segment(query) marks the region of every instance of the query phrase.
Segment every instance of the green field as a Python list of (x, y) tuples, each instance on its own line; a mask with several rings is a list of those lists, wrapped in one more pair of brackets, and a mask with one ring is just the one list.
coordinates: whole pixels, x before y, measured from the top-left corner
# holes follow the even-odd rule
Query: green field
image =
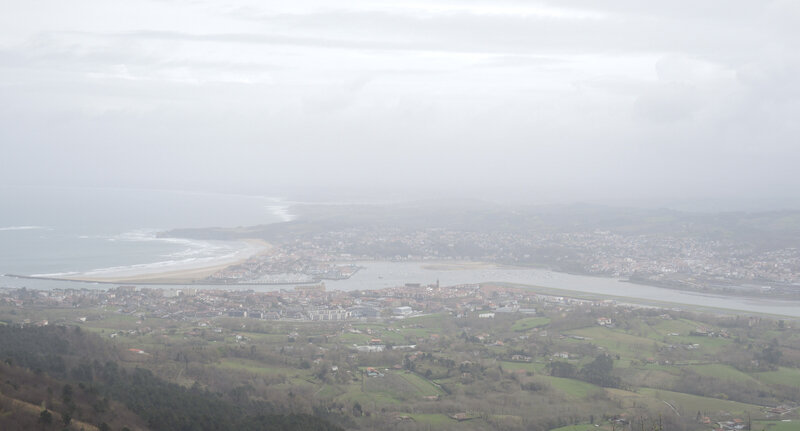
[(523, 318), (515, 321), (511, 327), (512, 330), (516, 332), (523, 332), (532, 329), (532, 328), (544, 326), (550, 323), (550, 319), (545, 317), (530, 317), (528, 318)]
[(596, 391), (603, 390), (599, 387), (582, 381), (572, 379), (548, 376), (545, 376), (546, 380), (550, 383), (553, 388), (569, 397), (577, 399), (583, 398)]
[(570, 334), (584, 337), (587, 339), (577, 342), (589, 342), (595, 345), (603, 347), (610, 352), (631, 358), (639, 358), (641, 359), (652, 356), (657, 352), (657, 348), (664, 344), (651, 339), (632, 335), (616, 330), (598, 326), (596, 327), (586, 328), (570, 331)]
[(663, 320), (652, 326), (652, 327), (659, 336), (667, 336), (671, 333), (676, 333), (680, 335), (688, 335), (689, 332), (705, 325), (704, 324), (685, 319), (679, 319), (675, 320)]
[(715, 378), (716, 379), (725, 380), (759, 386), (760, 382), (749, 375), (736, 369), (731, 366), (722, 364), (708, 364), (706, 365), (693, 365), (688, 368), (703, 376)]
[(285, 344), (288, 338), (286, 334), (269, 334), (252, 332), (238, 331), (237, 330), (236, 334), (241, 335), (250, 340), (262, 344)]
[(800, 420), (793, 420), (789, 421), (753, 421), (752, 428), (753, 431), (800, 431)]
[[(365, 429), (425, 430), (542, 429), (568, 424), (553, 431), (612, 430), (609, 418), (622, 414), (648, 418), (670, 415), (690, 431), (708, 430), (694, 420), (698, 411), (716, 421), (751, 417), (756, 423), (754, 431), (799, 431), (796, 411), (782, 416), (795, 422), (768, 421), (763, 408), (796, 399), (796, 387), (800, 387), (800, 369), (783, 367), (767, 372), (739, 371), (751, 366), (769, 340), (781, 336), (781, 364), (792, 366), (800, 354), (800, 342), (790, 329), (779, 330), (777, 323), (668, 312), (688, 319), (664, 318), (661, 311), (552, 307), (530, 303), (540, 309), (537, 316), (499, 313), (495, 319), (481, 319), (472, 313), (457, 317), (443, 313), (403, 319), (337, 322), (264, 321), (230, 318), (178, 321), (140, 317), (98, 307), (83, 309), (59, 309), (52, 312), (51, 325), (59, 319), (113, 345), (124, 367), (142, 367), (189, 389), (196, 385), (227, 398), (246, 397), (299, 411), (313, 409), (342, 416), (346, 423)], [(594, 377), (593, 360), (608, 355), (613, 361), (611, 376), (619, 378), (619, 388), (602, 388), (579, 379)], [(566, 351), (576, 374), (569, 378), (551, 377), (546, 366)], [(375, 338), (392, 345), (415, 344), (415, 349), (388, 349), (380, 353), (355, 351), (351, 346), (366, 344)], [(695, 337), (687, 334), (700, 327), (729, 330), (730, 338)], [(0, 316), (40, 320), (35, 311), (0, 309)], [(596, 326), (596, 316), (614, 316), (615, 328)], [(447, 416), (464, 411), (478, 419), (460, 422)], [(370, 378), (360, 373), (372, 366), (384, 375)], [(531, 362), (509, 361), (515, 355), (531, 356)], [(143, 349), (147, 356), (128, 352), (129, 347)], [(361, 404), (363, 415), (354, 414), (354, 404)], [(87, 316), (89, 321), (78, 323), (77, 317)], [(73, 362), (82, 360), (77, 352)]]
[(406, 415), (412, 418), (418, 423), (425, 424), (435, 427), (441, 426), (448, 425), (456, 421), (443, 414), (408, 414)]
[(363, 381), (355, 382), (351, 384), (337, 386), (338, 390), (335, 394), (333, 390), (327, 389), (326, 394), (333, 394), (338, 399), (357, 401), (363, 405), (368, 406), (386, 404), (396, 406), (404, 405), (410, 402), (420, 401), (427, 396), (440, 396), (446, 394), (429, 381), (413, 373), (408, 373), (401, 371), (389, 371), (381, 370), (385, 375), (381, 377), (364, 377)]
[(291, 375), (297, 375), (302, 371), (295, 368), (286, 368), (274, 366), (270, 366), (253, 360), (238, 358), (224, 358), (217, 364), (215, 364), (216, 367), (229, 370), (245, 372), (262, 375), (276, 375), (280, 374)]
[(647, 364), (649, 365), (632, 368), (626, 371), (626, 379), (638, 386), (661, 387), (669, 387), (679, 378), (680, 372), (679, 367), (670, 366), (666, 366)]
[(587, 431), (604, 430), (609, 429), (605, 426), (601, 427), (596, 427), (592, 424), (581, 424), (579, 425), (571, 425), (553, 429), (549, 431)]
[(419, 394), (423, 396), (429, 396), (444, 395), (444, 391), (440, 389), (430, 381), (414, 373), (398, 373), (397, 375), (402, 378), (416, 389)]
[(544, 363), (530, 362), (521, 362), (499, 361), (499, 363), (505, 371), (515, 371), (520, 370), (529, 371), (538, 374), (544, 372), (546, 366)]
[(800, 370), (780, 367), (778, 371), (774, 371), (755, 373), (756, 378), (769, 384), (776, 384), (800, 387)]
[(706, 413), (715, 413), (724, 412), (735, 414), (743, 415), (749, 412), (753, 417), (762, 417), (761, 406), (741, 403), (733, 401), (699, 396), (663, 390), (659, 390), (647, 388), (640, 388), (638, 393), (645, 396), (669, 403), (679, 411), (685, 414), (691, 414), (698, 411)]

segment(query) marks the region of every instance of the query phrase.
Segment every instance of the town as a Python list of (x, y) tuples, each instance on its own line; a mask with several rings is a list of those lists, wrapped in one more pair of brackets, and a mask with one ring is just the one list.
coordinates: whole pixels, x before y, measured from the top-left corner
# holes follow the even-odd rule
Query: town
[[(101, 307), (122, 314), (173, 320), (213, 319), (219, 317), (237, 317), (253, 319), (295, 321), (338, 321), (382, 318), (404, 318), (430, 313), (448, 312), (460, 317), (477, 310), (489, 311), (493, 318), (494, 313), (511, 313), (536, 314), (535, 305), (544, 309), (569, 305), (614, 305), (614, 300), (595, 301), (540, 294), (523, 288), (473, 284), (452, 286), (426, 285), (411, 283), (399, 287), (376, 290), (348, 291), (327, 290), (323, 283), (299, 285), (292, 288), (269, 291), (218, 289), (201, 289), (193, 287), (157, 288), (124, 285), (106, 290), (90, 289), (67, 289), (37, 290), (0, 288), (0, 304), (20, 308), (42, 308), (94, 309)], [(93, 316), (82, 317), (91, 320)]]
[[(615, 224), (596, 222), (587, 214), (571, 223), (541, 219), (538, 213), (527, 214), (533, 221), (513, 220), (520, 223), (512, 228), (506, 222), (495, 225), (480, 223), (481, 212), (470, 216), (454, 211), (437, 217), (433, 209), (423, 212), (426, 222), (404, 222), (415, 217), (397, 209), (393, 223), (377, 222), (355, 224), (346, 222), (353, 212), (363, 211), (367, 220), (379, 220), (387, 214), (369, 214), (370, 208), (360, 208), (337, 216), (343, 220), (338, 224), (316, 221), (317, 213), (327, 209), (298, 208), (306, 219), (237, 231), (206, 229), (186, 229), (163, 232), (164, 236), (225, 239), (259, 238), (274, 246), (269, 252), (254, 256), (247, 262), (227, 268), (205, 279), (209, 283), (249, 284), (310, 283), (348, 278), (358, 271), (359, 262), (372, 261), (445, 262), (451, 261), (487, 263), (517, 267), (538, 267), (562, 272), (611, 277), (671, 288), (728, 294), (790, 298), (800, 298), (800, 250), (796, 246), (797, 230), (791, 225), (784, 230), (759, 228), (763, 220), (732, 217), (731, 228), (715, 227), (710, 219), (678, 213), (629, 216), (599, 211), (597, 218), (627, 217), (626, 221)], [(779, 215), (758, 215), (773, 224), (779, 224)], [(671, 220), (660, 224), (648, 221), (661, 218)]]

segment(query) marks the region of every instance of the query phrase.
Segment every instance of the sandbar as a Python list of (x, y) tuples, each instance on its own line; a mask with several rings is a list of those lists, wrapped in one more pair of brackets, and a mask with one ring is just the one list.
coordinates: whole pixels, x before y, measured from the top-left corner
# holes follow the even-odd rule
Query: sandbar
[(221, 270), (230, 266), (243, 263), (256, 256), (267, 254), (273, 249), (272, 245), (260, 239), (243, 239), (239, 241), (248, 243), (249, 247), (228, 258), (198, 263), (194, 262), (181, 265), (180, 263), (163, 268), (121, 268), (117, 271), (113, 270), (105, 271), (100, 274), (93, 273), (75, 274), (58, 278), (66, 280), (107, 283), (132, 284), (140, 283), (147, 284), (190, 284), (203, 280), (207, 277)]

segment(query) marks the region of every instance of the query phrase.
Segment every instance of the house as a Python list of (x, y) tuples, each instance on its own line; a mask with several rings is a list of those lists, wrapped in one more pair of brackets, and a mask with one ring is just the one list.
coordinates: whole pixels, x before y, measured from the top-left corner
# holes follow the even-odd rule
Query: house
[(409, 315), (413, 313), (413, 309), (411, 307), (407, 306), (401, 306), (399, 307), (395, 307), (393, 310), (393, 314), (396, 316), (405, 316)]
[(366, 368), (366, 373), (368, 377), (382, 377), (385, 375), (376, 369), (371, 367)]
[(609, 327), (613, 327), (614, 324), (612, 319), (607, 317), (599, 317), (596, 322), (600, 326)]

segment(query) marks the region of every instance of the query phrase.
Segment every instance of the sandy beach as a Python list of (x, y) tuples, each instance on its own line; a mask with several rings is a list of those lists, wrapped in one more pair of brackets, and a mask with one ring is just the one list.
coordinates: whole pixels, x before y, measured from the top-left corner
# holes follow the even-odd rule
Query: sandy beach
[(144, 283), (151, 284), (174, 284), (193, 283), (203, 279), (229, 266), (242, 263), (255, 256), (266, 254), (272, 250), (272, 245), (260, 239), (244, 239), (240, 241), (249, 245), (234, 255), (226, 258), (200, 262), (175, 263), (162, 269), (129, 267), (96, 271), (59, 277), (61, 279), (79, 281), (128, 284)]

